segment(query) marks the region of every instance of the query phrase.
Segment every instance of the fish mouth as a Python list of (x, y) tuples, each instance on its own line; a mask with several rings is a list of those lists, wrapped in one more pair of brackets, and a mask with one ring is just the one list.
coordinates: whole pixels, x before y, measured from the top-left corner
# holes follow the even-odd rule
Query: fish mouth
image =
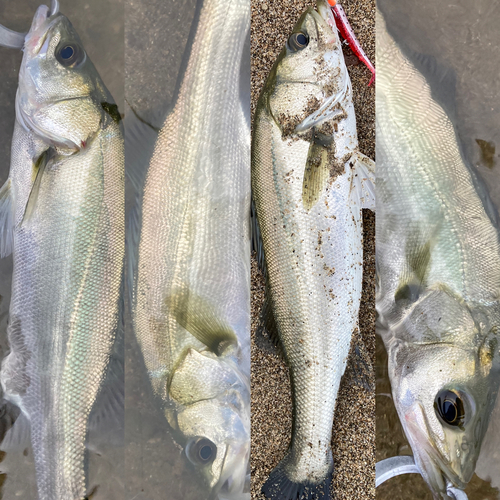
[(42, 49), (46, 44), (49, 33), (55, 25), (59, 22), (62, 17), (58, 10), (53, 12), (45, 5), (38, 6), (38, 8), (33, 19), (30, 30), (26, 36), (24, 50), (36, 55), (40, 53)]
[(50, 10), (47, 6), (40, 6), (37, 10), (29, 33), (21, 33), (10, 30), (2, 25), (0, 25), (0, 46), (4, 46), (10, 48), (21, 49), (25, 48), (26, 41), (28, 40), (29, 36), (35, 33), (37, 29), (48, 17), (52, 17), (58, 14), (59, 10), (59, 0), (51, 0), (51, 6)]
[(226, 450), (222, 468), (222, 474), (213, 491), (216, 498), (227, 500), (238, 499), (246, 492), (250, 490), (250, 474), (249, 451), (249, 447), (244, 444), (236, 447), (230, 443)]
[(316, 5), (319, 16), (321, 16), (322, 20), (328, 24), (331, 28), (336, 30), (336, 25), (334, 17), (332, 10), (330, 6), (326, 0), (317, 0)]
[(422, 476), (434, 494), (445, 500), (452, 498), (447, 494), (450, 486), (463, 490), (466, 486), (469, 480), (464, 480), (460, 476), (452, 467), (429, 438), (430, 434), (429, 426), (422, 405), (416, 402), (405, 415), (405, 421), (408, 427), (407, 435), (413, 452), (416, 464), (420, 471)]

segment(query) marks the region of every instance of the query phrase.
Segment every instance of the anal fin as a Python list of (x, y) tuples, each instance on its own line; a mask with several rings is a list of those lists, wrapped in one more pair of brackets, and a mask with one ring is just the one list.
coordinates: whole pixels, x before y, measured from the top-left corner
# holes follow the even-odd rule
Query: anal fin
[(284, 358), (284, 353), (279, 334), (279, 332), (273, 309), (273, 302), (268, 277), (266, 274), (265, 278), (266, 282), (265, 289), (264, 301), (260, 315), (258, 324), (255, 335), (257, 344), (261, 348), (267, 351), (277, 351), (278, 355)]
[(259, 268), (265, 275), (265, 260), (263, 244), (261, 233), (256, 211), (255, 202), (252, 195), (251, 208), (250, 218), (251, 238), (251, 249), (256, 253), (256, 257)]

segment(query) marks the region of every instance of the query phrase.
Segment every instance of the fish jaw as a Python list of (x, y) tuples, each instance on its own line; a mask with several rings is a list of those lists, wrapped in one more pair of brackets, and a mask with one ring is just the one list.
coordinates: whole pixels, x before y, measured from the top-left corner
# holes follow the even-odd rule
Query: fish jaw
[[(16, 98), (16, 119), (26, 131), (34, 133), (51, 145), (75, 151), (85, 147), (90, 139), (96, 134), (105, 115), (100, 103), (113, 102), (109, 94), (101, 83), (97, 72), (88, 58), (78, 35), (67, 18), (61, 14), (49, 15), (48, 7), (42, 5), (37, 10), (30, 30), (26, 38), (24, 53), (19, 75), (19, 85)], [(65, 66), (61, 61), (60, 51), (69, 44), (76, 52), (74, 63)]]
[(457, 487), (463, 489), (472, 476), (473, 468), (467, 467), (468, 470), (463, 470), (460, 475), (456, 472), (454, 467), (447, 464), (437, 449), (433, 447), (429, 435), (429, 431), (422, 405), (416, 404), (405, 415), (404, 426), (408, 433), (411, 447), (414, 453), (414, 457), (421, 474), (436, 498), (447, 500), (450, 498), (447, 494), (447, 486), (450, 482)]

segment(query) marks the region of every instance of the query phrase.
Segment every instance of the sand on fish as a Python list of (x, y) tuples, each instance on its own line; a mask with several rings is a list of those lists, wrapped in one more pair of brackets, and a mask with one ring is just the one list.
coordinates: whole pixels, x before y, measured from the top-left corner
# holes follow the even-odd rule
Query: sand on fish
[[(251, 412), (251, 496), (252, 500), (265, 499), (260, 489), (271, 471), (283, 457), (290, 442), (292, 421), (292, 404), (288, 368), (276, 350), (257, 344), (255, 334), (264, 297), (264, 280), (252, 256), (252, 293)], [(350, 356), (337, 399), (333, 429), (332, 446), (335, 468), (332, 484), (332, 493), (336, 499), (362, 500), (375, 498), (375, 393), (357, 386), (353, 381), (352, 355)], [(269, 72), (298, 18), (314, 2), (299, 0), (252, 0), (251, 50), (252, 64), (251, 96), (252, 116), (261, 90)], [(374, 367), (375, 359), (375, 219), (372, 212), (363, 210), (364, 234), (364, 258), (363, 291), (359, 316), (359, 331), (353, 335), (353, 343), (362, 340)], [(375, 88), (367, 86), (371, 75), (367, 68), (360, 64), (347, 46), (344, 51), (352, 82), (360, 150), (375, 160)], [(346, 0), (342, 5), (358, 38), (370, 60), (374, 63), (375, 37), (375, 0)]]

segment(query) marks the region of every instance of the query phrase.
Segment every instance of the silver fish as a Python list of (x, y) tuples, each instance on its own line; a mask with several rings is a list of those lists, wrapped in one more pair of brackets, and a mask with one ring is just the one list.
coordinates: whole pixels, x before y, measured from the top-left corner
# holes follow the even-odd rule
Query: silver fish
[(270, 334), (279, 336), (289, 366), (293, 390), (294, 420), (292, 440), (287, 454), (271, 474), (263, 488), (264, 493), (272, 499), (330, 498), (329, 487), (333, 465), (330, 444), (335, 403), (341, 379), (345, 369), (353, 330), (357, 327), (361, 292), (363, 255), (362, 208), (374, 208), (374, 162), (359, 152), (351, 86), (332, 12), (326, 1), (318, 0), (317, 11), (310, 7), (300, 18), (270, 73), (258, 102), (253, 127), (252, 156), (252, 188), (263, 246), (267, 276), (266, 302), (262, 320)]
[(436, 498), (449, 499), (449, 488), (464, 488), (472, 477), (500, 384), (500, 357), (498, 333), (500, 324), (500, 252), (498, 216), (480, 179), (463, 157), (454, 127), (445, 111), (434, 98), (428, 83), (387, 32), (382, 17), (377, 15), (377, 60), (379, 77), (376, 97), (378, 178), (377, 183), (377, 261), (378, 275), (377, 306), (379, 326), (388, 354), (388, 365), (394, 402), (420, 472)]
[(250, 0), (206, 0), (198, 2), (189, 57), (174, 107), (160, 131), (141, 194), (141, 225), (132, 230), (131, 241), (138, 239), (138, 255), (132, 258), (135, 275), (133, 301), (134, 328), (154, 392), (179, 443), (205, 483), (209, 498), (220, 494), (227, 498), (241, 495), (249, 499), (248, 478), (250, 443), (249, 347), (250, 341), (250, 247), (249, 224), (250, 188), (250, 147), (249, 112), (240, 101), (240, 69), (244, 47), (248, 37), (250, 14)]
[(12, 300), (10, 305), (8, 335), (10, 354), (3, 360), (0, 376), (4, 397), (19, 407), (23, 413), (14, 427), (29, 422), (40, 500), (82, 500), (86, 494), (84, 459), (88, 420), (106, 371), (118, 323), (119, 301), (124, 255), (124, 165), (123, 142), (117, 109), (70, 22), (55, 9), (51, 16), (47, 6), (40, 6), (25, 41), (16, 102), (16, 121), (12, 146), (12, 159), (9, 178), (0, 190), (0, 252), (2, 256), (13, 254)]

